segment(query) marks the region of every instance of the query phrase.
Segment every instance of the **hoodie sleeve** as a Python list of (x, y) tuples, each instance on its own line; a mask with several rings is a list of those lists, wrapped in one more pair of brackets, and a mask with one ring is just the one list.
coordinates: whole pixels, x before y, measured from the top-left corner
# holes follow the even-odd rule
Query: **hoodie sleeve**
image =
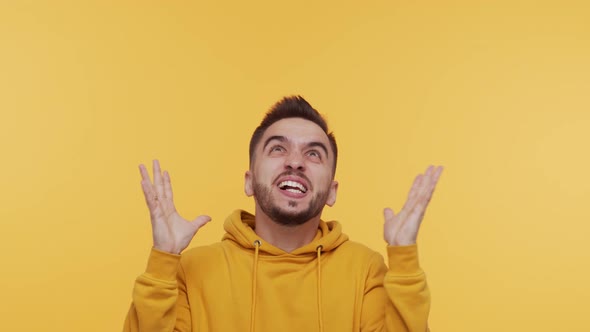
[(389, 264), (389, 268), (386, 267), (381, 256), (377, 254), (371, 260), (365, 287), (365, 293), (361, 317), (361, 331), (414, 332), (428, 332), (428, 318), (430, 307), (430, 295), (427, 285), (425, 275), (419, 266), (417, 245), (409, 246), (391, 246), (387, 247)]
[(132, 296), (133, 301), (126, 318), (123, 331), (128, 332), (188, 332), (191, 328), (190, 314), (182, 268), (180, 264), (180, 255), (175, 255), (152, 249), (145, 272), (136, 279)]

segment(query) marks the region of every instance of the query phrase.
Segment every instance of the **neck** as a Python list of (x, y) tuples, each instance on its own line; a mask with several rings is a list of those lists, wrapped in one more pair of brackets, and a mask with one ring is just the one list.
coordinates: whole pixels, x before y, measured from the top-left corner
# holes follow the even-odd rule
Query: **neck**
[(320, 219), (319, 215), (300, 225), (292, 226), (281, 225), (273, 220), (267, 215), (256, 205), (255, 226), (255, 232), (265, 241), (286, 252), (290, 252), (305, 245), (310, 243), (316, 236), (319, 225)]

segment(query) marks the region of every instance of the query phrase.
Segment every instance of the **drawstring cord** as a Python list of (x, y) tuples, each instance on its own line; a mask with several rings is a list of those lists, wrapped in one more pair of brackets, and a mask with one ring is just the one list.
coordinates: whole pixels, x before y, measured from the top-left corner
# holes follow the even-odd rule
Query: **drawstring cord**
[(256, 281), (257, 275), (257, 271), (259, 248), (261, 245), (261, 241), (259, 240), (255, 240), (254, 243), (255, 251), (254, 256), (254, 260), (252, 280), (252, 296), (251, 317), (250, 332), (254, 332), (255, 324), (255, 319), (256, 299), (256, 288), (257, 284)]
[[(253, 271), (252, 280), (252, 294), (251, 317), (250, 332), (254, 332), (255, 326), (256, 297), (257, 279), (257, 269), (259, 253), (259, 249), (261, 245), (261, 240), (255, 240), (254, 243), (255, 250), (254, 255)], [(317, 289), (318, 317), (319, 331), (323, 332), (322, 308), (321, 283), (321, 253), (324, 246), (320, 245), (316, 248), (317, 252)]]
[(324, 246), (320, 245), (316, 248), (317, 252), (317, 288), (318, 308), (318, 312), (319, 332), (323, 332), (322, 307), (322, 305), (321, 298), (322, 300), (321, 291), (321, 252)]

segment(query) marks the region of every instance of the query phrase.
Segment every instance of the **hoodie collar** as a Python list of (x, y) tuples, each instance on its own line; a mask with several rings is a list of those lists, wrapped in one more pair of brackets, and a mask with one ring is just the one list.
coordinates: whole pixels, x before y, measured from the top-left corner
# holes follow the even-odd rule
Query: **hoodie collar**
[(341, 225), (336, 221), (325, 222), (321, 220), (316, 234), (312, 242), (289, 253), (266, 242), (257, 235), (253, 229), (255, 225), (255, 217), (248, 212), (241, 210), (236, 210), (225, 220), (224, 227), (226, 233), (221, 240), (229, 240), (234, 242), (243, 248), (254, 250), (254, 244), (257, 239), (264, 244), (259, 249), (261, 253), (272, 255), (298, 255), (311, 254), (316, 255), (317, 246), (322, 246), (322, 251), (327, 252), (333, 250), (349, 239), (346, 235), (342, 233)]

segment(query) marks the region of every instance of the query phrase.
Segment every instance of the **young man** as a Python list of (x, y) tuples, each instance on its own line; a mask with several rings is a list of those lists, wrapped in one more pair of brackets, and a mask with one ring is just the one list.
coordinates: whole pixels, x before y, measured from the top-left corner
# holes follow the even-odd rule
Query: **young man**
[(331, 332), (354, 331), (426, 331), (430, 300), (424, 273), (419, 267), (416, 240), (421, 221), (441, 172), (441, 167), (430, 167), (415, 179), (406, 203), (398, 214), (385, 208), (384, 238), (388, 244), (389, 269), (379, 254), (362, 245), (349, 241), (338, 222), (325, 222), (320, 219), (323, 206), (335, 204), (338, 184), (334, 179), (338, 147), (323, 118), (302, 97), (288, 97), (275, 104), (255, 131), (250, 142), (250, 167), (245, 176), (245, 193), (255, 199), (255, 216), (239, 209), (229, 216), (224, 225), (226, 233), (220, 243), (191, 249), (180, 255), (200, 228), (211, 219), (202, 215), (191, 221), (185, 220), (175, 210), (169, 173), (161, 172), (158, 160), (153, 163), (153, 183), (144, 165), (140, 165), (143, 192), (150, 212), (154, 243), (145, 273), (136, 279), (132, 303), (123, 331), (159, 332), (170, 331), (269, 332), (310, 331)]

